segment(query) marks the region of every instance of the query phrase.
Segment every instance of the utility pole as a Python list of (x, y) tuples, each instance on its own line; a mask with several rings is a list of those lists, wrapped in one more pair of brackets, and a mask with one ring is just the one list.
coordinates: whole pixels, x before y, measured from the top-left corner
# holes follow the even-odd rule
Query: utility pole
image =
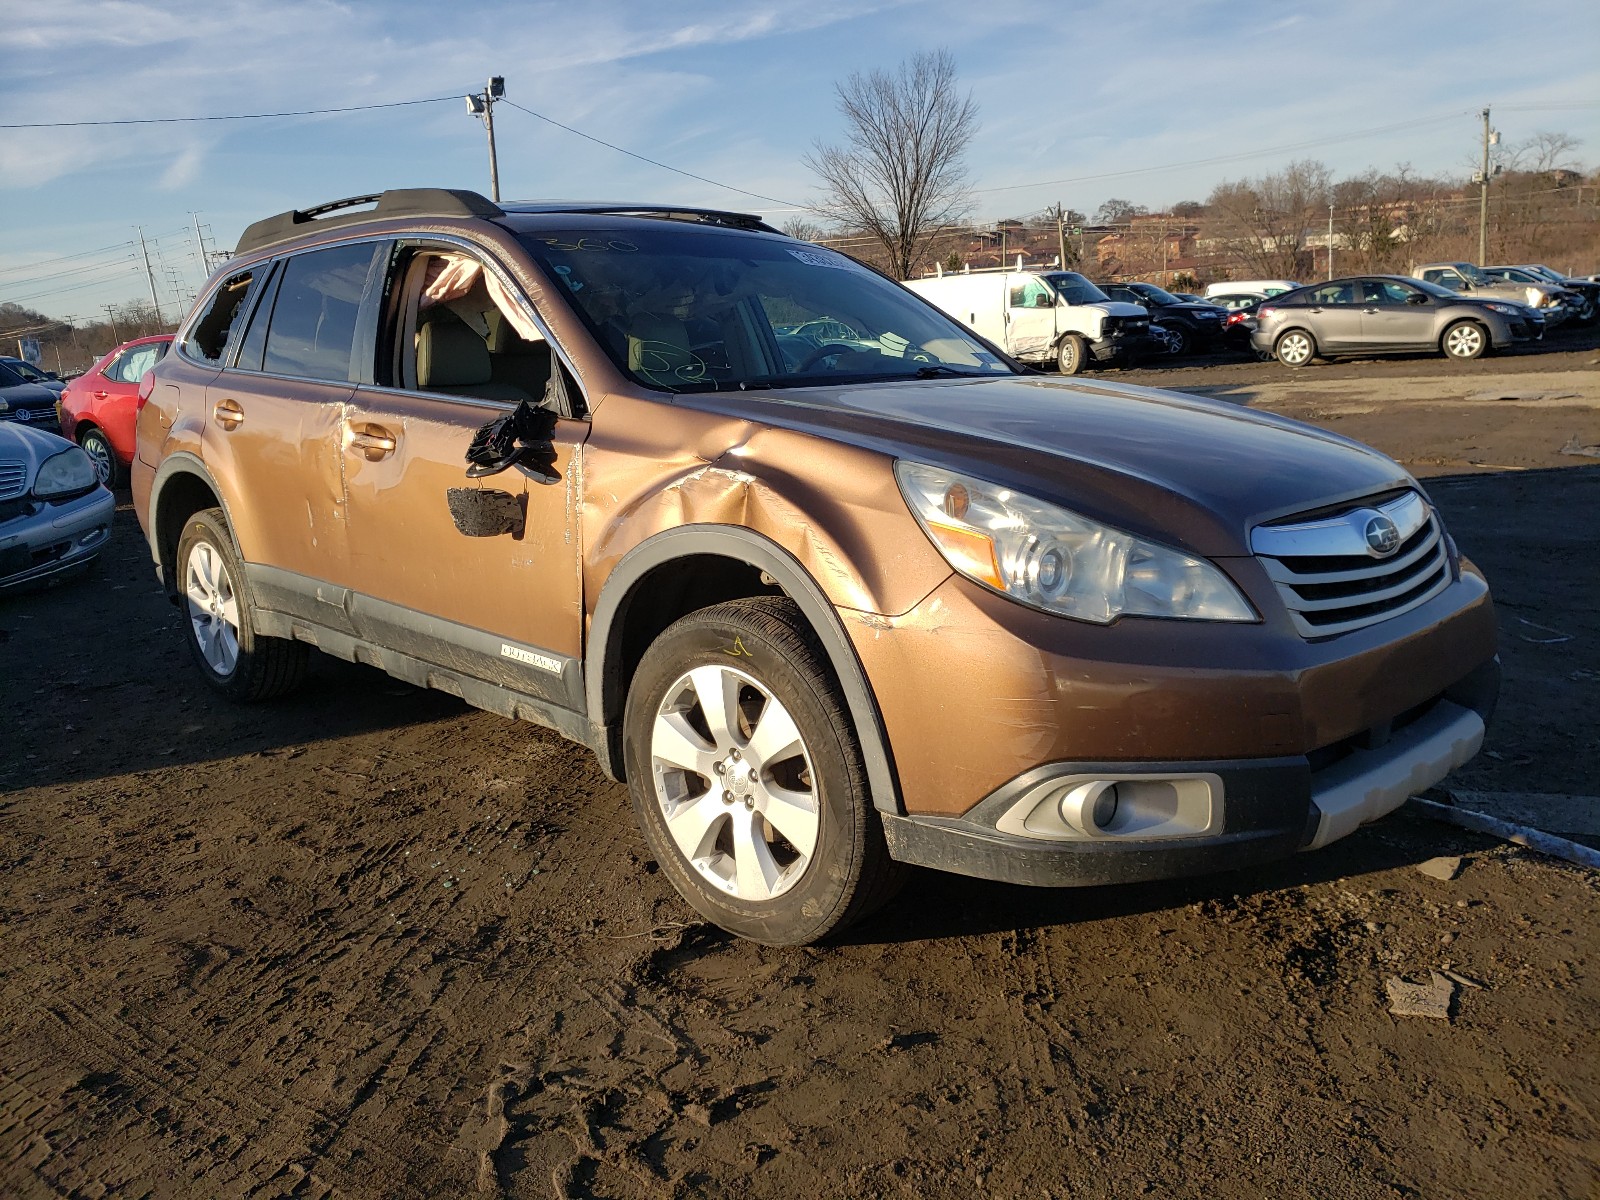
[(1068, 269), (1067, 248), (1064, 217), (1064, 206), (1058, 202), (1055, 212), (1058, 237), (1058, 249), (1060, 269), (1064, 271)]
[(1480, 184), (1480, 213), (1478, 263), (1480, 267), (1486, 265), (1487, 258), (1486, 247), (1488, 194), (1490, 175), (1490, 146), (1499, 142), (1499, 135), (1490, 128), (1490, 110), (1487, 106), (1481, 112), (1483, 127), (1482, 156), (1481, 169), (1478, 180)]
[(108, 304), (102, 306), (107, 313), (113, 332), (114, 342), (119, 345), (122, 340), (116, 323), (113, 305)]
[(498, 203), (500, 199), (496, 147), (493, 120), (493, 104), (504, 97), (504, 76), (492, 76), (487, 82), (486, 89), (481, 93), (470, 94), (465, 98), (469, 115), (479, 117), (485, 125), (488, 145), (491, 188), (491, 199)]
[(164, 325), (165, 321), (159, 303), (154, 275), (151, 265), (148, 251), (142, 231), (142, 227), (135, 227), (138, 233), (143, 260), (149, 283), (152, 305), (155, 311), (158, 323)]
[(1327, 241), (1327, 279), (1332, 280), (1334, 276), (1334, 205), (1330, 202), (1329, 211)]

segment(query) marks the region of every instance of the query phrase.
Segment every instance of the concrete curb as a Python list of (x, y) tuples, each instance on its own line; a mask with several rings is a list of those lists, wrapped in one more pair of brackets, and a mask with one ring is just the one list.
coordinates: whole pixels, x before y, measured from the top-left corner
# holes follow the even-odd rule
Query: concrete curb
[(1570, 840), (1470, 810), (1442, 804), (1413, 796), (1408, 802), (1425, 815), (1440, 821), (1500, 838), (1550, 856), (1595, 870), (1600, 870), (1600, 852)]

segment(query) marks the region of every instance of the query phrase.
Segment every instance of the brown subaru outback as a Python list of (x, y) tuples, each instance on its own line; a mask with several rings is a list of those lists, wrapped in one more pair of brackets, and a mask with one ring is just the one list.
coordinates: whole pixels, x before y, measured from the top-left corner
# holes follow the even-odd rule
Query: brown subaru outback
[(212, 686), (241, 702), (281, 695), (299, 682), (312, 647), (566, 734), (628, 785), (642, 836), (684, 898), (718, 925), (768, 943), (813, 941), (888, 899), (906, 863), (1034, 885), (1102, 884), (1240, 867), (1320, 847), (1387, 812), (1476, 753), (1498, 687), (1492, 609), (1483, 576), (1459, 554), (1422, 487), (1389, 458), (1336, 435), (1218, 401), (1034, 374), (911, 293), (846, 257), (781, 235), (751, 216), (710, 210), (582, 203), (494, 204), (470, 192), (411, 190), (282, 214), (250, 227), (143, 386), (133, 484), (138, 514), (200, 670)]

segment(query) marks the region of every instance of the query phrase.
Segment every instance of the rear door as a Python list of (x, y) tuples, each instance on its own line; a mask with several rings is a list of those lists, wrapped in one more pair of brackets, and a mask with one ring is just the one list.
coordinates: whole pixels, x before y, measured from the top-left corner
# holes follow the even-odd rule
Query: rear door
[(1327, 284), (1314, 289), (1305, 297), (1305, 322), (1311, 329), (1320, 350), (1331, 351), (1359, 349), (1365, 345), (1362, 324), (1363, 316), (1353, 282), (1349, 280)]
[(345, 406), (353, 393), (359, 344), (371, 345), (370, 329), (364, 335), (362, 315), (376, 309), (371, 295), (381, 243), (360, 242), (298, 253), (280, 263), (250, 322), (232, 366), (219, 373), (206, 389), (206, 460), (228, 499), (229, 518), (261, 605), (348, 631), (343, 592), (353, 581), (347, 539), (341, 440)]

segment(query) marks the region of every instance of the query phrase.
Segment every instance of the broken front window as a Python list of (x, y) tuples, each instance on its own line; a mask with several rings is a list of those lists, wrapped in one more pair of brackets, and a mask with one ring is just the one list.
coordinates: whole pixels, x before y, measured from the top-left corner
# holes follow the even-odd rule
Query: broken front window
[(581, 319), (617, 366), (646, 387), (679, 392), (798, 386), (960, 374), (1009, 373), (1010, 368), (951, 319), (871, 271), (836, 252), (775, 237), (693, 225), (667, 230), (618, 224), (603, 228), (526, 233), (521, 239), (551, 279), (561, 286)]

